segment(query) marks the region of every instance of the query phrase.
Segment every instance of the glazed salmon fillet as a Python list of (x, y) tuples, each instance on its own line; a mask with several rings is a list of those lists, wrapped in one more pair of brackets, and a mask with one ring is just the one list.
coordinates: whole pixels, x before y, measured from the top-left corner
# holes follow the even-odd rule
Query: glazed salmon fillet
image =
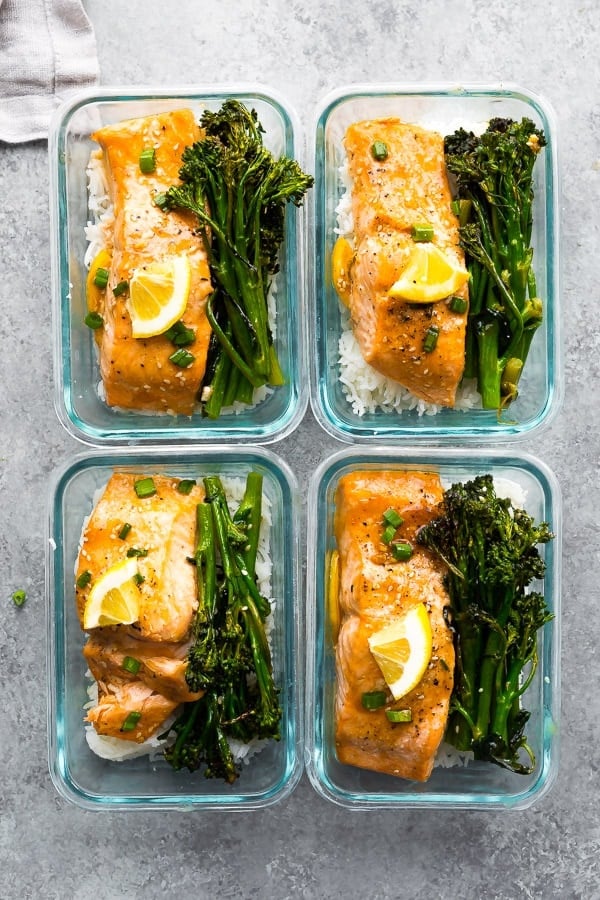
[[(98, 311), (103, 317), (103, 327), (96, 332), (99, 347), (101, 375), (107, 404), (129, 409), (192, 415), (205, 369), (211, 329), (206, 316), (206, 301), (212, 289), (207, 258), (202, 242), (193, 232), (197, 224), (191, 214), (183, 211), (162, 212), (153, 199), (177, 182), (183, 150), (202, 136), (191, 109), (182, 109), (128, 121), (97, 130), (91, 137), (102, 147), (96, 154), (103, 162), (114, 208), (114, 221), (105, 234), (107, 247), (111, 254), (109, 281)], [(185, 369), (168, 360), (176, 348), (164, 334), (142, 340), (133, 338), (126, 294), (114, 296), (112, 289), (122, 281), (130, 281), (135, 270), (168, 256), (185, 254), (191, 263), (191, 289), (182, 323), (195, 331), (195, 342), (190, 348), (195, 360)], [(150, 174), (141, 173), (139, 161), (141, 151), (155, 147), (156, 167)]]
[[(175, 642), (187, 639), (197, 605), (195, 567), (187, 561), (194, 553), (196, 505), (204, 499), (204, 489), (196, 484), (188, 495), (177, 492), (177, 479), (156, 475), (152, 476), (156, 490), (153, 496), (141, 498), (137, 496), (134, 484), (141, 476), (117, 471), (112, 475), (85, 528), (76, 571), (77, 578), (84, 572), (90, 572), (91, 580), (85, 587), (76, 589), (76, 604), (81, 623), (87, 597), (94, 583), (109, 567), (126, 558), (130, 549), (140, 550), (147, 555), (138, 556), (138, 570), (144, 580), (140, 585), (140, 621), (127, 628), (138, 637), (151, 641)], [(124, 540), (118, 536), (124, 522), (132, 526)]]
[[(178, 479), (152, 475), (156, 494), (139, 498), (134, 487), (141, 476), (117, 471), (111, 476), (84, 529), (76, 570), (76, 579), (89, 572), (89, 582), (83, 587), (76, 586), (76, 603), (81, 625), (87, 597), (95, 582), (110, 567), (127, 557), (128, 551), (142, 551), (137, 558), (138, 570), (143, 579), (139, 586), (139, 620), (131, 625), (118, 625), (93, 629), (82, 652), (98, 687), (98, 702), (88, 712), (87, 719), (100, 734), (141, 743), (152, 735), (181, 703), (198, 699), (202, 695), (188, 690), (185, 675), (192, 623), (197, 604), (196, 569), (189, 561), (195, 551), (196, 505), (204, 499), (204, 489), (196, 484), (188, 495), (177, 491)], [(123, 731), (123, 724), (132, 713), (136, 714), (134, 727)], [(133, 672), (124, 667), (126, 656), (135, 663)], [(124, 523), (131, 526), (127, 534), (121, 537)]]
[[(341, 623), (336, 646), (336, 750), (339, 761), (343, 763), (412, 780), (425, 781), (431, 773), (437, 750), (444, 736), (453, 684), (454, 652), (451, 632), (444, 618), (448, 597), (443, 584), (445, 567), (414, 541), (417, 529), (432, 519), (443, 492), (439, 477), (433, 473), (406, 471), (355, 471), (341, 477), (336, 494), (335, 534), (339, 556), (339, 607)], [(369, 711), (362, 706), (362, 693), (388, 690), (381, 671), (369, 648), (369, 637), (419, 603), (425, 603), (434, 640), (431, 661), (420, 683), (400, 700), (401, 708), (412, 710), (412, 722), (393, 725), (388, 719), (383, 708)], [(384, 511), (393, 508), (404, 520), (398, 531), (398, 538), (412, 543), (413, 553), (408, 561), (396, 561), (382, 540)]]
[[(357, 122), (347, 128), (345, 140), (351, 188), (355, 251), (354, 260), (350, 270), (350, 308), (353, 330), (365, 361), (382, 374), (395, 380), (424, 401), (453, 407), (464, 367), (466, 323), (466, 313), (453, 312), (445, 299), (429, 304), (417, 304), (389, 296), (388, 292), (406, 266), (415, 244), (411, 232), (414, 225), (430, 224), (433, 228), (433, 243), (456, 265), (464, 270), (464, 255), (459, 245), (458, 221), (451, 208), (451, 195), (445, 165), (442, 135), (394, 118)], [(431, 325), (440, 329), (437, 343), (432, 352), (423, 352), (424, 337)], [(373, 159), (372, 147), (377, 141), (385, 143), (388, 155), (382, 160)], [(468, 288), (466, 284), (454, 294), (468, 300)]]

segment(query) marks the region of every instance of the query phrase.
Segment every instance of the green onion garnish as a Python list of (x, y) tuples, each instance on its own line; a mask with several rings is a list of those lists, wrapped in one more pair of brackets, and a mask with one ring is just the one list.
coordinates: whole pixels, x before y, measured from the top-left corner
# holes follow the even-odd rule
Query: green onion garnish
[(406, 723), (412, 721), (412, 711), (409, 709), (386, 709), (386, 715), (389, 721), (393, 723)]
[(464, 226), (469, 221), (472, 207), (472, 201), (468, 199), (461, 199), (459, 200), (452, 201), (451, 206), (452, 212), (458, 217), (460, 226)]
[(374, 691), (370, 692), (364, 692), (361, 697), (362, 706), (366, 709), (373, 710), (380, 708), (385, 705), (387, 697), (385, 691)]
[(396, 528), (400, 527), (404, 520), (393, 508), (390, 508), (383, 513), (383, 518), (386, 523), (393, 526)]
[(156, 156), (154, 148), (146, 148), (141, 153), (139, 157), (139, 168), (143, 174), (151, 174), (156, 169)]
[(119, 539), (124, 540), (126, 539), (132, 527), (130, 523), (124, 523), (120, 530), (118, 534)]
[(189, 495), (196, 484), (196, 480), (192, 479), (183, 479), (178, 482), (177, 487), (178, 492), (184, 495)]
[(148, 550), (144, 548), (140, 548), (130, 547), (127, 551), (126, 556), (129, 558), (138, 557), (146, 557), (148, 554)]
[(133, 579), (136, 585), (138, 586), (142, 584), (144, 582), (145, 578), (141, 573), (137, 572), (133, 575)]
[(413, 552), (413, 548), (409, 542), (398, 542), (391, 545), (392, 553), (394, 557), (397, 561), (406, 561), (410, 559)]
[(463, 298), (455, 295), (450, 298), (448, 305), (450, 310), (456, 313), (464, 313), (467, 309), (467, 301)]
[(156, 494), (156, 485), (151, 477), (146, 478), (140, 479), (134, 482), (134, 488), (137, 496), (142, 499), (150, 497)]
[(96, 330), (102, 327), (104, 323), (103, 318), (99, 313), (95, 312), (88, 312), (84, 319), (84, 324), (93, 330)]
[(182, 348), (180, 348), (167, 358), (174, 364), (182, 368), (187, 368), (195, 361), (195, 357), (192, 353)]
[(397, 529), (392, 525), (388, 525), (384, 530), (382, 534), (382, 541), (388, 545), (393, 539), (395, 535)]
[(386, 159), (388, 155), (388, 148), (386, 143), (382, 141), (377, 140), (372, 144), (371, 149), (371, 153), (374, 159), (378, 161), (382, 161)]
[(127, 292), (130, 283), (126, 280), (121, 281), (114, 287), (113, 292), (114, 296), (119, 296)]
[(161, 211), (165, 211), (169, 209), (169, 201), (167, 195), (164, 193), (156, 193), (153, 198), (154, 203)]
[(130, 656), (125, 656), (122, 663), (122, 668), (131, 674), (137, 674), (141, 666), (140, 660)]
[(27, 597), (25, 590), (19, 589), (14, 591), (12, 595), (12, 600), (15, 606), (22, 607), (26, 601)]
[(92, 576), (90, 571), (86, 570), (80, 574), (76, 581), (76, 586), (81, 589), (85, 588), (92, 580)]
[(423, 345), (423, 349), (425, 353), (431, 353), (435, 348), (437, 344), (439, 335), (439, 328), (436, 326), (430, 326), (426, 331), (424, 340)]
[(142, 716), (141, 712), (133, 711), (128, 714), (123, 723), (121, 727), (121, 731), (133, 731), (138, 723)]
[(108, 283), (109, 277), (109, 272), (107, 268), (99, 267), (96, 271), (93, 281), (94, 285), (102, 289), (106, 287)]
[(178, 347), (185, 347), (195, 342), (196, 334), (194, 330), (185, 326), (182, 321), (178, 321), (165, 332), (165, 337)]
[(432, 225), (425, 223), (423, 224), (413, 224), (411, 231), (411, 236), (415, 242), (431, 242), (434, 234), (434, 230)]
[(439, 660), (440, 665), (445, 671), (449, 671), (449, 669), (448, 665), (444, 659), (440, 657)]

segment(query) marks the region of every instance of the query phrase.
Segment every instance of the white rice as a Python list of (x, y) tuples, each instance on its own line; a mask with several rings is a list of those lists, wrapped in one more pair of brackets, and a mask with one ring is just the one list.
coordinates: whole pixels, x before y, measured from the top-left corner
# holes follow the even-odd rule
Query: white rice
[[(112, 249), (114, 218), (114, 213), (104, 161), (100, 150), (96, 150), (91, 153), (86, 172), (87, 178), (89, 220), (84, 230), (88, 244), (84, 257), (85, 268), (89, 268), (96, 255), (103, 249)], [(254, 389), (251, 402), (247, 404), (236, 401), (230, 406), (222, 408), (220, 415), (238, 415), (260, 404), (273, 393), (273, 388), (264, 385)], [(269, 326), (274, 341), (277, 333), (277, 291), (276, 278), (272, 278), (267, 297), (267, 309)], [(173, 410), (139, 411), (113, 406), (114, 411), (137, 415), (176, 416)], [(103, 402), (107, 402), (103, 382), (99, 381), (96, 388), (98, 397)], [(202, 408), (198, 404), (198, 412)]]
[[(170, 741), (160, 741), (156, 735), (141, 743), (99, 734), (91, 723), (85, 723), (85, 738), (90, 749), (98, 756), (111, 761), (118, 762), (147, 756), (152, 760), (161, 757)], [(270, 529), (272, 524), (271, 503), (263, 493), (262, 512), (256, 563), (256, 574), (259, 593), (270, 600), (271, 614), (266, 618), (265, 629), (270, 645), (276, 601), (271, 596), (272, 564), (270, 549)], [(233, 738), (228, 739), (235, 761), (246, 763), (268, 743), (268, 739), (254, 739), (247, 744)], [(221, 481), (226, 493), (232, 515), (244, 496), (246, 479), (233, 477), (222, 477)], [(87, 690), (89, 700), (84, 707), (85, 711), (98, 703), (98, 687), (89, 670), (86, 675), (90, 680)], [(160, 726), (159, 733), (163, 734), (176, 719), (176, 712)], [(104, 491), (104, 487), (95, 492), (94, 504)], [(89, 517), (84, 522), (83, 534)]]
[[(418, 398), (397, 382), (380, 373), (365, 361), (353, 332), (349, 310), (339, 301), (341, 333), (338, 344), (339, 379), (345, 396), (352, 408), (354, 414), (361, 417), (368, 413), (381, 412), (400, 415), (405, 411), (415, 411), (418, 416), (438, 414), (443, 407)], [(336, 222), (335, 233), (347, 239), (354, 247), (354, 231), (351, 194), (352, 184), (346, 160), (339, 169), (341, 195), (336, 208)], [(481, 408), (481, 398), (477, 390), (475, 378), (462, 381), (457, 391), (454, 409), (464, 411)]]

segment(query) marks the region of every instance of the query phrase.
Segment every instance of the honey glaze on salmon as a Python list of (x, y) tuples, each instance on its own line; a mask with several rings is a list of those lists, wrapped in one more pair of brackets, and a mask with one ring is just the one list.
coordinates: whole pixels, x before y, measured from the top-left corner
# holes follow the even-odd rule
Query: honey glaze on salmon
[[(106, 245), (112, 255), (108, 285), (103, 293), (104, 301), (98, 310), (104, 325), (95, 335), (99, 345), (101, 375), (107, 404), (128, 409), (166, 412), (189, 415), (193, 413), (205, 368), (211, 330), (206, 314), (206, 301), (212, 289), (207, 256), (201, 240), (194, 233), (197, 223), (192, 215), (184, 211), (163, 212), (155, 202), (156, 197), (178, 181), (182, 152), (202, 136), (192, 110), (182, 109), (121, 122), (98, 130), (91, 137), (98, 142), (115, 214), (105, 235)], [(122, 281), (130, 281), (135, 270), (166, 256), (185, 254), (191, 263), (191, 287), (186, 309), (182, 319), (185, 326), (195, 331), (195, 343), (189, 348), (195, 360), (185, 369), (168, 360), (176, 348), (164, 334), (141, 340), (133, 338), (126, 294), (114, 295), (113, 288)], [(155, 148), (156, 165), (152, 172), (145, 174), (140, 169), (140, 154), (147, 148)]]
[[(98, 702), (88, 713), (87, 720), (93, 723), (98, 733), (136, 742), (143, 742), (160, 727), (180, 703), (198, 699), (202, 694), (190, 692), (185, 681), (186, 657), (190, 645), (192, 622), (197, 607), (196, 568), (189, 562), (195, 553), (196, 505), (204, 499), (204, 489), (196, 484), (188, 495), (177, 491), (178, 479), (152, 475), (156, 492), (153, 496), (139, 497), (134, 486), (141, 476), (118, 471), (111, 476), (84, 529), (75, 576), (84, 586), (76, 586), (76, 605), (81, 624), (87, 598), (93, 585), (110, 567), (136, 552), (139, 576), (139, 619), (132, 624), (97, 628), (91, 632), (83, 652), (90, 670), (98, 685)], [(131, 713), (140, 714), (133, 728), (123, 731), (123, 724)], [(123, 666), (126, 656), (136, 662), (133, 673)], [(124, 537), (123, 524), (131, 526)], [(89, 573), (89, 578), (81, 580), (83, 573)]]
[[(464, 269), (464, 254), (459, 246), (458, 221), (451, 208), (451, 194), (446, 171), (442, 135), (395, 118), (357, 122), (348, 127), (344, 141), (351, 184), (355, 255), (349, 274), (350, 284), (349, 303), (353, 330), (365, 361), (382, 374), (393, 379), (423, 401), (453, 407), (464, 367), (466, 315), (451, 310), (446, 299), (424, 304), (411, 303), (389, 296), (388, 292), (407, 264), (414, 242), (411, 233), (413, 226), (425, 223), (433, 227), (432, 243), (442, 250), (453, 264)], [(439, 332), (435, 349), (424, 352), (426, 334), (433, 325)], [(382, 159), (375, 159), (372, 148), (377, 142), (384, 143), (387, 155)], [(468, 290), (466, 283), (455, 294), (467, 300)]]
[[(444, 736), (453, 684), (454, 651), (451, 633), (443, 614), (449, 601), (443, 582), (445, 567), (414, 541), (418, 529), (433, 518), (443, 493), (439, 477), (433, 473), (406, 471), (355, 471), (341, 477), (336, 494), (335, 534), (339, 556), (339, 607), (341, 623), (336, 646), (336, 665), (335, 740), (338, 759), (343, 763), (412, 780), (426, 781), (431, 773), (437, 750)], [(382, 673), (369, 648), (369, 637), (419, 603), (425, 603), (432, 631), (433, 647), (430, 663), (420, 683), (401, 699), (401, 708), (411, 710), (412, 721), (404, 723), (390, 723), (383, 708), (368, 711), (362, 704), (362, 693), (388, 690)], [(404, 520), (398, 532), (399, 537), (413, 545), (413, 554), (408, 561), (395, 561), (382, 539), (384, 511), (393, 508)]]

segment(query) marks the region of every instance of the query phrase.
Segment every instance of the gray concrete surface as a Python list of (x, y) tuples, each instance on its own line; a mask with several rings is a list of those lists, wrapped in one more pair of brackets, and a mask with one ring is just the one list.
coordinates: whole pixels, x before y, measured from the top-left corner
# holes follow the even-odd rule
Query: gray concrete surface
[[(97, 30), (102, 83), (131, 85), (258, 81), (277, 87), (297, 110), (304, 128), (309, 130), (316, 99), (339, 84), (362, 80), (516, 82), (543, 93), (558, 113), (561, 159), (562, 291), (566, 385), (565, 407), (549, 430), (525, 444), (554, 468), (564, 492), (563, 696), (561, 769), (554, 789), (528, 812), (409, 811), (354, 814), (320, 800), (305, 778), (288, 800), (269, 810), (247, 814), (191, 813), (90, 813), (63, 802), (50, 782), (46, 759), (44, 584), (44, 519), (48, 474), (79, 446), (59, 425), (52, 404), (47, 145), (0, 147), (0, 499), (0, 897), (5, 898), (270, 898), (503, 898), (600, 898), (600, 815), (598, 801), (600, 710), (596, 649), (600, 641), (598, 558), (598, 427), (600, 415), (597, 392), (600, 363), (597, 317), (599, 287), (600, 105), (598, 90), (600, 24), (596, 0), (530, 0), (526, 3), (476, 0), (375, 0), (371, 4), (325, 0), (234, 0), (230, 2), (86, 0), (85, 6)], [(338, 445), (321, 431), (309, 412), (298, 431), (276, 447), (304, 482), (316, 464)], [(8, 599), (15, 587), (26, 587), (30, 601), (17, 611)]]

